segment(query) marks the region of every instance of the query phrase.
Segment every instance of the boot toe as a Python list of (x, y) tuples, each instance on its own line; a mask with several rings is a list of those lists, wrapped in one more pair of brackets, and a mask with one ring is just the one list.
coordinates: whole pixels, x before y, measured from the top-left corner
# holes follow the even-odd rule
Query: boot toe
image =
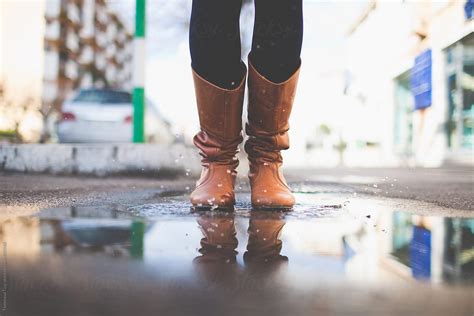
[(267, 190), (256, 190), (252, 196), (252, 206), (255, 208), (285, 209), (291, 209), (295, 203), (295, 199), (292, 193), (288, 191), (275, 191), (271, 192)]
[(190, 197), (191, 204), (195, 207), (209, 208), (218, 207), (232, 207), (235, 203), (235, 199), (232, 193), (228, 192), (220, 191), (213, 191), (207, 188), (203, 187), (204, 188), (198, 188), (194, 191), (192, 193)]

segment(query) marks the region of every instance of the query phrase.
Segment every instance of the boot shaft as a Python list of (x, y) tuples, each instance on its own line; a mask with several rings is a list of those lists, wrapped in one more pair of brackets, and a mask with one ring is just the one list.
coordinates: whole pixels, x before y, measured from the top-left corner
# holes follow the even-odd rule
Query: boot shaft
[(203, 163), (214, 162), (218, 162), (224, 164), (235, 164), (234, 158), (237, 152), (238, 145), (242, 142), (242, 110), (244, 97), (246, 76), (246, 67), (242, 63), (242, 70), (243, 74), (241, 82), (237, 85), (236, 89), (230, 90), (221, 88), (207, 81), (194, 71), (193, 74), (196, 98), (200, 124), (200, 131), (194, 136), (194, 143), (199, 150), (203, 159)]
[(246, 132), (249, 137), (245, 145), (245, 149), (249, 156), (251, 162), (257, 159), (263, 162), (276, 162), (281, 163), (282, 159), (279, 151), (289, 149), (289, 120), (293, 105), (299, 74), (300, 68), (287, 80), (281, 83), (275, 83), (270, 81), (260, 74), (251, 62), (251, 58), (249, 55), (249, 70), (248, 81), (249, 91), (248, 114), (248, 121), (246, 125)]

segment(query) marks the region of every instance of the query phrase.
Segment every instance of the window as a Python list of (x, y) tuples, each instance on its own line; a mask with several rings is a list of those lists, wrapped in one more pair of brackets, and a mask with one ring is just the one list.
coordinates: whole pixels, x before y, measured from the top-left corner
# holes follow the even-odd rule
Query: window
[(83, 90), (72, 100), (75, 102), (99, 103), (104, 104), (121, 104), (130, 105), (132, 101), (131, 94), (127, 92), (108, 90)]

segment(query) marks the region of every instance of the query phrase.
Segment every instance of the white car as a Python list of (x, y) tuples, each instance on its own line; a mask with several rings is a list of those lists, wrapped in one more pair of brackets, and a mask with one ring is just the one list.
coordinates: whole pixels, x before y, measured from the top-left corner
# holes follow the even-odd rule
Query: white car
[[(57, 128), (58, 138), (61, 143), (91, 143), (114, 142), (131, 142), (133, 133), (133, 112), (132, 97), (130, 93), (126, 91), (109, 89), (80, 89), (74, 97), (68, 100), (63, 104), (61, 118)], [(171, 132), (170, 125), (161, 115), (152, 102), (146, 99), (145, 116), (145, 139), (147, 142), (168, 143), (172, 142), (173, 137)]]

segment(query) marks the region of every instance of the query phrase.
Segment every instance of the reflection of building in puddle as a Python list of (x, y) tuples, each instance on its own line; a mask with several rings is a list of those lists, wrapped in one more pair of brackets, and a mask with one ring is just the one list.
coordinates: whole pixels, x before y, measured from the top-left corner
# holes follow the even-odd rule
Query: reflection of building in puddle
[(126, 256), (141, 257), (143, 253), (143, 240), (145, 229), (145, 225), (142, 221), (98, 219), (70, 219), (66, 220), (19, 217), (0, 222), (0, 240), (7, 243), (8, 254), (17, 257), (34, 257), (42, 253), (100, 253), (110, 256)]
[(366, 281), (372, 277), (378, 276), (374, 268), (374, 239), (373, 228), (367, 226), (361, 221), (351, 219), (343, 220), (336, 218), (323, 218), (315, 220), (292, 221), (287, 224), (283, 233), (284, 248), (295, 250), (288, 252), (290, 261), (294, 266), (293, 252), (303, 259), (296, 266), (291, 268), (301, 278), (296, 282), (312, 284), (326, 280), (336, 278), (347, 279), (351, 281)]
[(2, 246), (5, 241), (8, 255), (20, 257), (25, 259), (28, 258), (35, 258), (40, 252), (40, 242), (41, 238), (40, 223), (39, 219), (31, 218), (8, 218), (0, 221), (0, 242)]
[[(398, 212), (393, 214), (392, 222), (393, 232), (390, 251), (393, 259), (407, 267), (405, 274), (409, 274), (416, 279), (424, 279), (439, 282), (443, 280), (456, 283), (469, 282), (474, 281), (474, 219), (460, 219), (419, 216)], [(403, 268), (397, 269), (402, 273)]]
[[(322, 273), (343, 274), (347, 280), (369, 282), (374, 281), (405, 282), (415, 279), (429, 280), (433, 282), (449, 281), (454, 282), (474, 282), (474, 219), (458, 219), (429, 216), (420, 216), (407, 213), (387, 212), (373, 213), (369, 216), (359, 216), (343, 222), (340, 218), (330, 218), (306, 221), (291, 221), (285, 228), (283, 239), (288, 249), (293, 248), (298, 253), (307, 254), (306, 264), (298, 268), (305, 269), (310, 265), (317, 266)], [(290, 251), (290, 260), (294, 251)]]

